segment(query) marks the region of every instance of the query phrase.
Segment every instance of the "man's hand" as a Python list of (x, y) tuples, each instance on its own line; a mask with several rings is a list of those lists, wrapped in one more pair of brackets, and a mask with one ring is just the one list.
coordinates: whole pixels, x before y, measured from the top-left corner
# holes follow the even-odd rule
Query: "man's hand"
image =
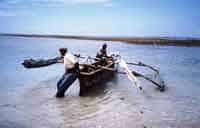
[(80, 57), (80, 54), (74, 54), (74, 56), (79, 57)]

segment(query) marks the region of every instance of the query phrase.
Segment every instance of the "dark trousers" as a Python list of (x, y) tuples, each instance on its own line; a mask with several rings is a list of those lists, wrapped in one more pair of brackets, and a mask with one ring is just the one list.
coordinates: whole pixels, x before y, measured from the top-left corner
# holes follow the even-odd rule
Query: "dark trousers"
[(78, 77), (77, 73), (72, 71), (73, 72), (66, 72), (58, 82), (57, 85), (57, 90), (56, 97), (63, 97), (65, 92), (66, 92), (66, 91), (70, 86), (70, 85), (74, 84), (73, 83), (77, 78)]

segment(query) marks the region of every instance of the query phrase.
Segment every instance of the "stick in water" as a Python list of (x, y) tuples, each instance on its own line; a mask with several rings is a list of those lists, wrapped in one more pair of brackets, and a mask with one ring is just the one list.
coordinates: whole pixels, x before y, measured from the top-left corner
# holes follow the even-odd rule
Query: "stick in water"
[(138, 81), (136, 77), (129, 69), (125, 61), (121, 59), (120, 63), (119, 64), (120, 66), (124, 68), (127, 75), (129, 79), (133, 82), (135, 83), (133, 84), (141, 90), (142, 90), (142, 88), (138, 83)]

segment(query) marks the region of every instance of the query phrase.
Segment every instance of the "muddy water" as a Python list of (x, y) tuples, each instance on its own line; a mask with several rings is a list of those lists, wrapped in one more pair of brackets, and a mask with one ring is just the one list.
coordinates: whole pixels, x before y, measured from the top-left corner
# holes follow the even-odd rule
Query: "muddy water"
[(200, 82), (198, 78), (200, 74), (199, 68), (200, 66), (199, 48), (191, 47), (169, 47), (132, 45), (121, 43), (116, 43), (108, 42), (110, 52), (117, 51), (127, 60), (131, 61), (136, 60), (140, 60), (149, 64), (155, 65), (161, 69), (162, 78), (166, 81), (167, 87), (166, 92), (161, 93), (154, 88), (149, 82), (139, 79), (140, 84), (143, 86), (144, 90), (140, 91), (132, 85), (126, 76), (120, 75), (116, 76), (115, 79), (104, 85), (99, 85), (88, 92), (86, 97), (78, 97), (79, 87), (79, 82), (77, 81), (69, 88), (64, 98), (60, 99), (55, 98), (56, 84), (63, 72), (63, 68), (60, 64), (44, 68), (28, 70), (23, 68), (20, 63), (24, 59), (32, 57), (51, 57), (58, 56), (56, 50), (60, 47), (67, 47), (75, 53), (81, 53), (92, 56), (103, 42), (67, 40), (14, 38), (0, 37), (1, 56), (2, 61), (0, 63), (1, 70), (0, 87), (0, 127), (11, 128), (29, 128), (33, 127), (50, 128), (63, 128), (67, 127), (78, 128), (108, 128), (115, 127), (120, 128), (145, 127), (162, 128), (174, 127), (187, 128), (189, 127), (198, 128), (200, 119), (200, 97), (199, 93), (200, 89)]

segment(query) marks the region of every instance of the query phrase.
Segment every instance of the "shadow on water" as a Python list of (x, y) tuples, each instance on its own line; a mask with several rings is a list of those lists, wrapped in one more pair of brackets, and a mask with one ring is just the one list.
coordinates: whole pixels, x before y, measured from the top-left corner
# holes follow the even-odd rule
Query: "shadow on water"
[(118, 79), (117, 75), (113, 75), (115, 76), (111, 76), (113, 77), (109, 79), (109, 83), (107, 80), (107, 82), (103, 82), (93, 86), (87, 88), (83, 96), (84, 97), (96, 97), (105, 95), (108, 91), (108, 90), (110, 87), (111, 86), (116, 85), (118, 80)]
[(101, 96), (106, 94), (106, 89), (108, 85), (106, 84), (99, 84), (94, 86), (93, 86), (89, 88), (88, 87), (86, 91), (85, 91), (83, 96), (80, 97), (94, 97)]
[(27, 126), (24, 126), (24, 125), (12, 122), (8, 122), (10, 121), (6, 122), (7, 123), (3, 122), (1, 123), (0, 121), (0, 128), (27, 128)]

